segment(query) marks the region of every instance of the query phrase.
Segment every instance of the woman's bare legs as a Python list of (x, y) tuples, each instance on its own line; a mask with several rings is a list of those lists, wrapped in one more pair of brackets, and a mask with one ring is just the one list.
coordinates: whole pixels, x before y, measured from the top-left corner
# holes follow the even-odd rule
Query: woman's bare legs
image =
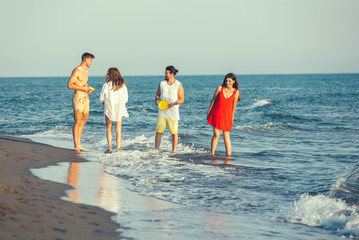
[(116, 122), (116, 137), (117, 151), (120, 151), (121, 149), (121, 133), (122, 121), (122, 117), (121, 120)]
[(108, 150), (111, 150), (112, 134), (112, 122), (106, 115), (105, 117), (106, 122), (107, 134)]
[(211, 155), (214, 155), (215, 153), (216, 148), (217, 146), (218, 140), (220, 136), (220, 130), (216, 128), (213, 127), (213, 136), (211, 142)]
[(223, 131), (223, 137), (225, 145), (226, 153), (226, 154), (228, 157), (231, 156), (231, 147), (230, 136), (229, 132), (225, 131)]

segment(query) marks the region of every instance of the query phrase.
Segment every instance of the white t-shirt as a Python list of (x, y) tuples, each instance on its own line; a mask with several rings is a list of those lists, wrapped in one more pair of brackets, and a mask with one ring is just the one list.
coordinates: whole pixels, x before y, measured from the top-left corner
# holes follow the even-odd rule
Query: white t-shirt
[(104, 115), (108, 117), (111, 121), (120, 121), (122, 117), (129, 117), (125, 104), (128, 102), (128, 93), (126, 85), (124, 85), (120, 89), (116, 91), (112, 90), (112, 82), (108, 82), (103, 85), (103, 87), (100, 96), (100, 100), (104, 105)]
[[(166, 100), (170, 103), (175, 103), (178, 99), (178, 91), (179, 87), (181, 84), (177, 79), (174, 84), (170, 85), (167, 84), (167, 81), (162, 81), (160, 84), (160, 92), (161, 90), (160, 100)], [(179, 105), (174, 105), (174, 106), (165, 110), (158, 109), (158, 116), (160, 116), (173, 120), (178, 120), (180, 119), (179, 112)]]

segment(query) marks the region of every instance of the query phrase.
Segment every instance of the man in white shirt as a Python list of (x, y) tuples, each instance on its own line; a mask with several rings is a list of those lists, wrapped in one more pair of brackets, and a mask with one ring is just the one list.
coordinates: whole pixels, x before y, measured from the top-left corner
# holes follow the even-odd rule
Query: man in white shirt
[(175, 75), (179, 72), (174, 66), (167, 66), (165, 72), (165, 80), (160, 82), (156, 95), (155, 100), (157, 106), (161, 100), (166, 100), (169, 102), (168, 109), (164, 110), (159, 109), (158, 112), (157, 126), (156, 131), (155, 144), (155, 148), (159, 149), (161, 141), (161, 137), (167, 125), (169, 126), (169, 130), (172, 135), (172, 149), (175, 153), (177, 147), (178, 141), (178, 120), (180, 119), (179, 114), (179, 105), (184, 102), (184, 90), (182, 85), (179, 81), (175, 79)]

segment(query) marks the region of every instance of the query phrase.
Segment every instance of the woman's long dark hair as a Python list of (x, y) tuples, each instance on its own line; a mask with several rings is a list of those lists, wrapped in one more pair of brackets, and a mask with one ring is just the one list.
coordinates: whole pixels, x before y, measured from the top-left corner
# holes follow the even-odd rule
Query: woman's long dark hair
[(126, 83), (120, 72), (117, 68), (113, 67), (114, 68), (109, 68), (106, 76), (105, 77), (105, 81), (108, 82), (112, 82), (112, 90), (116, 91), (120, 89)]
[(224, 86), (225, 88), (226, 84), (226, 79), (229, 78), (230, 78), (235, 81), (233, 85), (233, 88), (238, 89), (238, 83), (236, 77), (234, 73), (228, 73), (224, 78), (224, 80), (222, 86)]

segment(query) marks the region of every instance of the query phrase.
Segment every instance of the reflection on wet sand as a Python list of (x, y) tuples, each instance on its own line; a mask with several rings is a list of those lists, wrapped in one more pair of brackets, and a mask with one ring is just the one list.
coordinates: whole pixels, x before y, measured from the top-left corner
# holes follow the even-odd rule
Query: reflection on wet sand
[(230, 157), (222, 157), (212, 156), (212, 162), (210, 163), (215, 164), (221, 164), (223, 162), (225, 164), (231, 164), (232, 159), (233, 160), (235, 160)]
[[(112, 206), (112, 211), (116, 211), (117, 212), (119, 210), (117, 205), (118, 203), (117, 199), (121, 196), (117, 196), (116, 186), (116, 182), (112, 180), (107, 176), (110, 176), (103, 171), (109, 167), (105, 166), (104, 166), (103, 170), (102, 170), (100, 179), (99, 180), (100, 190), (98, 191), (97, 200), (97, 205), (101, 206), (105, 209), (105, 206)], [(109, 177), (113, 178), (113, 175)]]
[(67, 192), (68, 196), (63, 198), (65, 200), (78, 203), (90, 203), (101, 207), (114, 212), (117, 212), (119, 203), (116, 188), (116, 182), (113, 176), (109, 175), (104, 172), (106, 166), (102, 165), (102, 168), (95, 169), (93, 168), (89, 172), (83, 163), (70, 163), (67, 173), (67, 184), (71, 185), (75, 187)]
[(83, 163), (70, 163), (64, 173), (68, 175), (65, 175), (66, 183), (75, 187), (67, 192), (67, 196), (62, 199), (77, 203), (81, 203), (99, 206), (109, 211), (118, 213), (120, 212), (129, 211), (133, 209), (145, 211), (152, 211), (160, 209), (175, 207), (175, 204), (163, 201), (153, 198), (140, 196), (136, 193), (127, 190), (126, 183), (118, 178), (105, 172), (106, 169), (110, 169), (110, 167), (98, 162), (87, 162)]
[(76, 187), (78, 185), (79, 167), (79, 163), (71, 163), (69, 168), (68, 171), (67, 181), (66, 183), (75, 187), (75, 188), (68, 191), (68, 197), (63, 198), (65, 199), (65, 200), (79, 203), (82, 203), (78, 201), (79, 195), (79, 194)]
[(229, 232), (228, 228), (230, 224), (229, 221), (228, 216), (216, 213), (211, 212), (207, 212), (202, 215), (203, 222), (207, 229), (208, 235), (206, 239), (213, 239), (213, 237), (220, 239), (224, 237), (228, 237)]

